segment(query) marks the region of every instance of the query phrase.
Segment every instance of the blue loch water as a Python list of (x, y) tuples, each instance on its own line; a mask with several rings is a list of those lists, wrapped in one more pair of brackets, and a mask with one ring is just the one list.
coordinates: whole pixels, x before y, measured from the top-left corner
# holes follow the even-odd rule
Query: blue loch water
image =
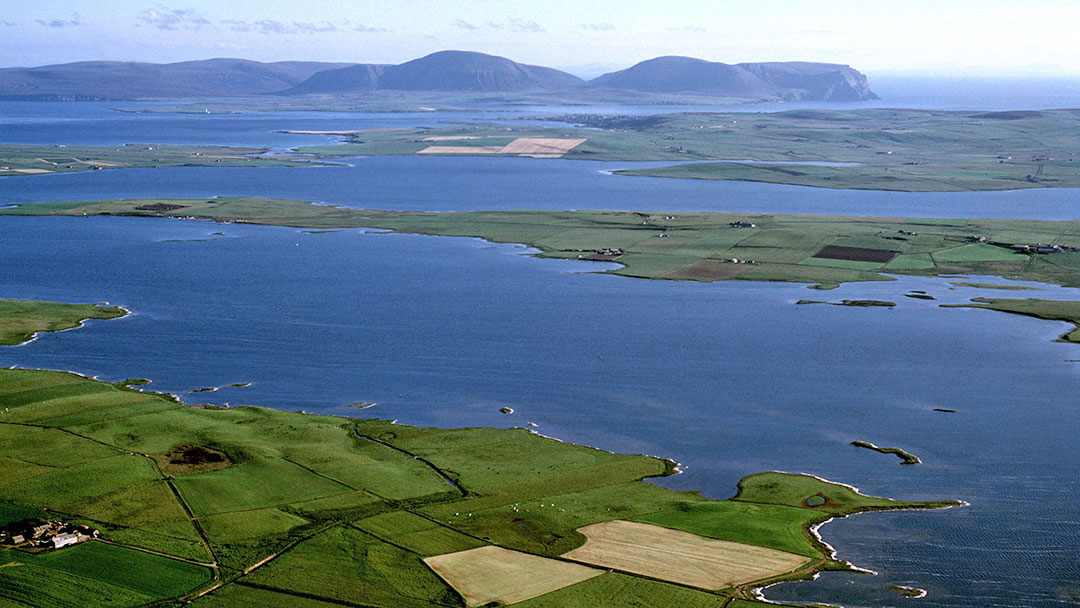
[[(149, 377), (154, 389), (176, 393), (189, 402), (248, 404), (323, 413), (356, 414), (342, 405), (360, 400), (378, 403), (364, 413), (412, 424), (518, 426), (533, 422), (543, 434), (613, 450), (650, 453), (678, 460), (686, 472), (655, 483), (721, 498), (732, 495), (739, 477), (765, 470), (803, 471), (857, 486), (866, 492), (909, 499), (958, 498), (972, 504), (944, 511), (868, 514), (826, 524), (820, 532), (842, 557), (879, 575), (825, 574), (816, 582), (779, 585), (765, 591), (775, 601), (817, 601), (850, 606), (1075, 606), (1080, 589), (1080, 441), (1078, 346), (1052, 342), (1068, 325), (984, 311), (938, 307), (997, 292), (952, 286), (949, 279), (906, 278), (810, 293), (803, 285), (642, 281), (595, 273), (607, 265), (531, 258), (525, 248), (466, 239), (384, 234), (355, 229), (317, 235), (296, 229), (135, 218), (1, 218), (0, 223), (0, 296), (69, 301), (110, 301), (135, 312), (123, 320), (89, 322), (81, 330), (43, 335), (28, 345), (0, 350), (0, 364), (71, 370), (108, 379)], [(899, 195), (770, 186), (619, 177), (604, 173), (613, 164), (522, 159), (351, 159), (349, 167), (129, 170), (0, 179), (0, 203), (123, 196), (206, 196), (240, 194), (295, 197), (360, 207), (421, 209), (566, 208), (713, 210), (897, 215), (1074, 218), (1075, 195), (1063, 189), (983, 194)], [(70, 103), (50, 121), (34, 103), (44, 142), (67, 129), (74, 143), (115, 143), (102, 124), (129, 125), (159, 143), (175, 126), (167, 116), (119, 114)], [(299, 144), (279, 138), (283, 129), (417, 120), (414, 116), (313, 116), (296, 128), (291, 115), (223, 118), (212, 135), (177, 143)], [(922, 466), (900, 467), (895, 458), (851, 447), (854, 438), (903, 447), (924, 459)], [(895, 309), (794, 305), (800, 299), (871, 298), (898, 302)], [(1040, 286), (1037, 297), (1077, 299), (1080, 291)], [(924, 600), (903, 599), (889, 585), (926, 588)], [(252, 386), (191, 395), (192, 388), (252, 382)], [(0, 103), (0, 139), (6, 142), (12, 124)], [(910, 290), (925, 290), (937, 301), (904, 298)]]

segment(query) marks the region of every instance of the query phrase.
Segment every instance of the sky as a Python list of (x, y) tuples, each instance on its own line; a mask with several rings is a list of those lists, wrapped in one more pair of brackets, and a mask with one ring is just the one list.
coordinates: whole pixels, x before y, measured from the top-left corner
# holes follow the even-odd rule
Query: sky
[(1080, 76), (1080, 0), (711, 0), (286, 0), (170, 0), (160, 3), (131, 0), (1, 0), (0, 5), (0, 67), (33, 66), (89, 60), (137, 61), (162, 63), (230, 56), (261, 61), (301, 60), (368, 63), (399, 63), (443, 49), (469, 50), (504, 56), (519, 62), (556, 67), (587, 78), (660, 55), (683, 55), (727, 63), (799, 60), (844, 63), (868, 73)]

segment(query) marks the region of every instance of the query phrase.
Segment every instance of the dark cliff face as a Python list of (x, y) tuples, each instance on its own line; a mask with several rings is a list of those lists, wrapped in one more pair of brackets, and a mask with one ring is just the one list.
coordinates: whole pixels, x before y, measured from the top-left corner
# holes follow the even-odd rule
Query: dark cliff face
[(870, 89), (865, 75), (846, 65), (803, 62), (769, 62), (765, 63), (746, 63), (738, 65), (778, 89), (785, 90), (784, 97), (788, 99), (831, 101), (857, 101), (879, 98)]
[(822, 100), (851, 101), (877, 98), (868, 87), (866, 77), (856, 70), (844, 65), (803, 62), (747, 63), (732, 65), (685, 57), (661, 57), (642, 62), (628, 69), (603, 75), (588, 83), (594, 86), (654, 92), (719, 94), (742, 97), (778, 97), (789, 100)]

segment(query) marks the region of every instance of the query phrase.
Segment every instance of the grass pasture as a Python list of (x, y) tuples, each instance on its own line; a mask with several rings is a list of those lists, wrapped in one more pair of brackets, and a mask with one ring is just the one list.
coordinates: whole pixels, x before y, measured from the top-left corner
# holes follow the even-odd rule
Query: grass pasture
[[(833, 515), (845, 515), (862, 511), (904, 508), (937, 508), (961, 504), (956, 501), (947, 501), (927, 503), (911, 503), (861, 494), (848, 486), (824, 480), (809, 475), (769, 472), (748, 476), (739, 481), (739, 493), (731, 500), (745, 502), (796, 507)], [(822, 506), (808, 507), (807, 499), (818, 495), (826, 500)]]
[[(18, 607), (29, 606), (36, 608), (84, 608), (87, 604), (85, 598), (94, 598), (96, 606), (103, 608), (125, 608), (143, 605), (154, 600), (151, 596), (95, 579), (76, 575), (64, 571), (32, 564), (20, 564), (0, 568), (0, 598), (15, 602)], [(7, 562), (10, 558), (5, 550), (0, 550), (0, 562)]]
[(670, 606), (682, 608), (720, 608), (725, 606), (726, 597), (694, 589), (616, 572), (606, 572), (601, 575), (541, 596), (515, 604), (515, 608), (597, 608), (601, 607), (638, 608), (650, 608), (662, 606)]
[(467, 606), (472, 607), (491, 604), (509, 605), (543, 595), (603, 574), (601, 570), (509, 550), (493, 546), (486, 546), (465, 551), (426, 558), (424, 562), (465, 598)]
[(163, 599), (180, 595), (209, 580), (210, 572), (208, 568), (140, 551), (94, 541), (90, 541), (59, 550), (31, 556), (27, 555), (18, 557), (20, 561), (121, 587), (155, 599)]
[(157, 479), (156, 473), (148, 460), (136, 456), (116, 455), (109, 458), (95, 460), (61, 469), (2, 487), (3, 498), (24, 504), (46, 506), (56, 509), (62, 506), (104, 495), (129, 486), (138, 485)]
[(483, 543), (473, 538), (408, 511), (393, 511), (352, 522), (353, 526), (379, 539), (391, 541), (396, 545), (425, 557), (459, 552), (480, 547)]
[(702, 589), (719, 590), (788, 573), (808, 564), (811, 560), (805, 556), (747, 544), (711, 539), (681, 531), (643, 523), (617, 520), (590, 525), (578, 530), (589, 539), (585, 545), (562, 556), (583, 563), (641, 575)]
[(820, 546), (807, 531), (808, 526), (820, 520), (821, 516), (808, 510), (776, 505), (755, 504), (730, 501), (710, 502), (683, 504), (677, 508), (638, 517), (637, 521), (679, 530), (711, 538), (760, 546), (814, 558), (826, 557), (822, 552)]
[(230, 511), (261, 508), (349, 492), (350, 488), (315, 474), (297, 465), (282, 459), (260, 459), (218, 471), (176, 478), (174, 483), (195, 515), (210, 515)]
[(331, 602), (303, 596), (283, 590), (273, 590), (240, 583), (225, 586), (194, 601), (191, 605), (197, 608), (340, 608), (341, 604), (337, 602)]
[(460, 607), (461, 601), (453, 591), (414, 554), (381, 541), (362, 531), (349, 527), (338, 527), (319, 534), (249, 575), (245, 580), (272, 589), (281, 589), (339, 602), (394, 608), (408, 608), (439, 605)]
[(199, 522), (208, 536), (216, 543), (225, 543), (273, 536), (278, 537), (286, 535), (292, 529), (309, 523), (307, 519), (276, 509), (245, 510), (241, 512), (213, 515), (200, 518)]

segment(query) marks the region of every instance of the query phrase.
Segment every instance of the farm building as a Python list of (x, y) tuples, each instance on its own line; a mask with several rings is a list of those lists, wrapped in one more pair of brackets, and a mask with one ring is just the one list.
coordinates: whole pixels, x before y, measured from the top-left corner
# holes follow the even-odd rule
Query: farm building
[(65, 546), (75, 544), (80, 540), (77, 534), (62, 534), (52, 537), (53, 548), (58, 549)]

